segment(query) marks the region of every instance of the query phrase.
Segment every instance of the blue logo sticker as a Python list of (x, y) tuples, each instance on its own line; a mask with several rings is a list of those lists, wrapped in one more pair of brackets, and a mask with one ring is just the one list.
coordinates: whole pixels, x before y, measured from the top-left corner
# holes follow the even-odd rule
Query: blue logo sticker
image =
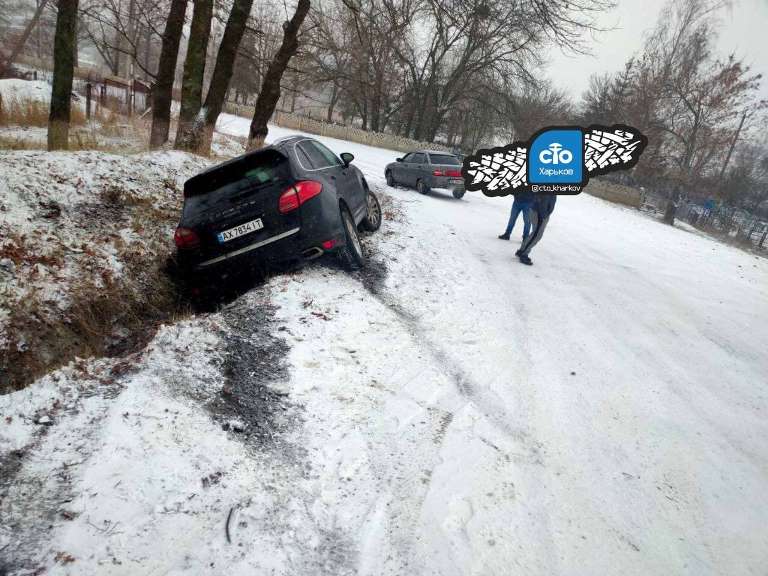
[(532, 184), (581, 184), (583, 179), (583, 135), (581, 130), (556, 129), (543, 132), (538, 135), (530, 145), (528, 182)]
[(526, 141), (516, 141), (505, 146), (482, 149), (464, 158), (462, 170), (466, 191), (480, 190), (488, 196), (503, 196), (520, 192), (564, 194), (579, 194), (588, 183), (590, 177), (633, 168), (637, 163), (648, 142), (647, 138), (633, 127), (621, 124), (606, 126), (594, 124), (586, 128), (575, 126), (552, 126), (543, 128)]

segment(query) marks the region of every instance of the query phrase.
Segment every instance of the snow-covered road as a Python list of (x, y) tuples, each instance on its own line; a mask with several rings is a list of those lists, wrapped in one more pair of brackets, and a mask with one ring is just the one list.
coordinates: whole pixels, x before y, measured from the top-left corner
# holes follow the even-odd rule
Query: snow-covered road
[[(423, 575), (763, 574), (768, 559), (768, 264), (762, 259), (583, 194), (559, 199), (545, 237), (532, 253), (534, 267), (520, 266), (513, 254), (518, 244), (499, 240), (511, 201), (469, 194), (460, 202), (438, 191), (428, 196), (384, 186), (382, 167), (398, 153), (321, 138), (337, 152), (350, 151), (372, 185), (387, 197), (385, 226), (367, 241), (373, 260), (365, 273), (353, 275), (322, 265), (274, 278), (222, 312), (163, 329), (117, 399), (88, 399), (103, 426), (85, 435), (83, 417), (62, 418), (39, 442), (20, 477), (54, 476), (57, 445), (79, 438), (65, 487), (76, 518), (54, 518), (49, 548), (40, 550), (38, 562), (56, 574), (394, 574)], [(247, 440), (210, 422), (221, 422), (220, 389), (241, 376), (265, 378), (267, 388), (285, 400), (260, 422), (244, 422), (245, 429), (261, 429)], [(50, 394), (50, 380), (15, 395), (18, 407), (34, 403), (35, 387)], [(225, 116), (218, 129), (240, 135), (247, 121)], [(266, 356), (271, 367), (246, 365), (249, 344), (260, 363)], [(271, 128), (270, 139), (290, 132)], [(232, 542), (225, 540), (225, 518)]]
[[(327, 463), (337, 447), (337, 470), (353, 468), (357, 484), (370, 475), (360, 531), (371, 575), (389, 557), (401, 572), (450, 574), (758, 573), (768, 561), (768, 420), (768, 268), (766, 261), (693, 234), (672, 228), (587, 195), (560, 198), (545, 238), (535, 252), (532, 270), (519, 265), (513, 255), (516, 245), (498, 240), (511, 201), (469, 194), (463, 202), (437, 192), (425, 198), (409, 190), (391, 192), (404, 203), (409, 223), (381, 245), (389, 275), (373, 290), (374, 304), (358, 286), (350, 286), (352, 308), (339, 313), (349, 321), (330, 323), (293, 345), (295, 380), (351, 398), (360, 411), (324, 410), (349, 418), (334, 437), (312, 434)], [(311, 367), (338, 365), (344, 348), (356, 349), (367, 374), (385, 387), (378, 402), (369, 406), (350, 375)], [(351, 151), (368, 178), (383, 187), (382, 166), (397, 154), (323, 138), (336, 151)], [(345, 300), (312, 285), (305, 297), (327, 298), (329, 308)], [(317, 339), (332, 343), (324, 360), (313, 351)], [(322, 405), (329, 400), (325, 394), (311, 394)]]

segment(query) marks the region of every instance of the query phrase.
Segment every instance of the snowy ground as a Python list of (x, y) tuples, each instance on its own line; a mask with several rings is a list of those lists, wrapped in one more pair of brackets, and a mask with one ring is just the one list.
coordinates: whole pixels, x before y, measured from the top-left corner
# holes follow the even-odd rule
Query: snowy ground
[[(270, 279), (221, 311), (163, 327), (145, 352), (129, 359), (78, 361), (20, 392), (0, 397), (0, 448), (5, 480), (0, 485), (0, 561), (11, 574), (29, 574), (43, 566), (49, 574), (542, 574), (762, 574), (768, 561), (768, 469), (766, 377), (768, 366), (768, 265), (766, 261), (586, 195), (561, 198), (530, 269), (516, 262), (513, 243), (495, 239), (505, 224), (510, 201), (469, 194), (460, 202), (439, 191), (427, 196), (383, 185), (383, 166), (399, 153), (323, 138), (336, 152), (349, 151), (386, 202), (387, 222), (365, 242), (373, 260), (365, 273), (350, 275), (321, 264)], [(248, 121), (224, 116), (218, 129), (241, 136)], [(290, 132), (271, 128), (269, 140)]]

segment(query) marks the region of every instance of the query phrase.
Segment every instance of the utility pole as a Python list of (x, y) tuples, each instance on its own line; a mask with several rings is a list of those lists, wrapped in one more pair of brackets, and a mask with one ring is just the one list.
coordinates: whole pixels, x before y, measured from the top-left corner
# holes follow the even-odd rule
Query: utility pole
[(747, 116), (747, 111), (745, 110), (742, 115), (738, 128), (730, 145), (727, 155), (720, 172), (718, 180), (721, 184), (726, 170), (734, 149)]

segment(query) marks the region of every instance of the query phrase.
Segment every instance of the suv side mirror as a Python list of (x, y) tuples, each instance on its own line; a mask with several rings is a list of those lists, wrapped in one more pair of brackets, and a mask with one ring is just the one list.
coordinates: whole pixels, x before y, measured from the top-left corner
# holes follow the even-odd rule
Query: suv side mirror
[(345, 152), (341, 154), (341, 159), (343, 162), (345, 167), (350, 165), (350, 164), (354, 158), (353, 154), (346, 152)]

